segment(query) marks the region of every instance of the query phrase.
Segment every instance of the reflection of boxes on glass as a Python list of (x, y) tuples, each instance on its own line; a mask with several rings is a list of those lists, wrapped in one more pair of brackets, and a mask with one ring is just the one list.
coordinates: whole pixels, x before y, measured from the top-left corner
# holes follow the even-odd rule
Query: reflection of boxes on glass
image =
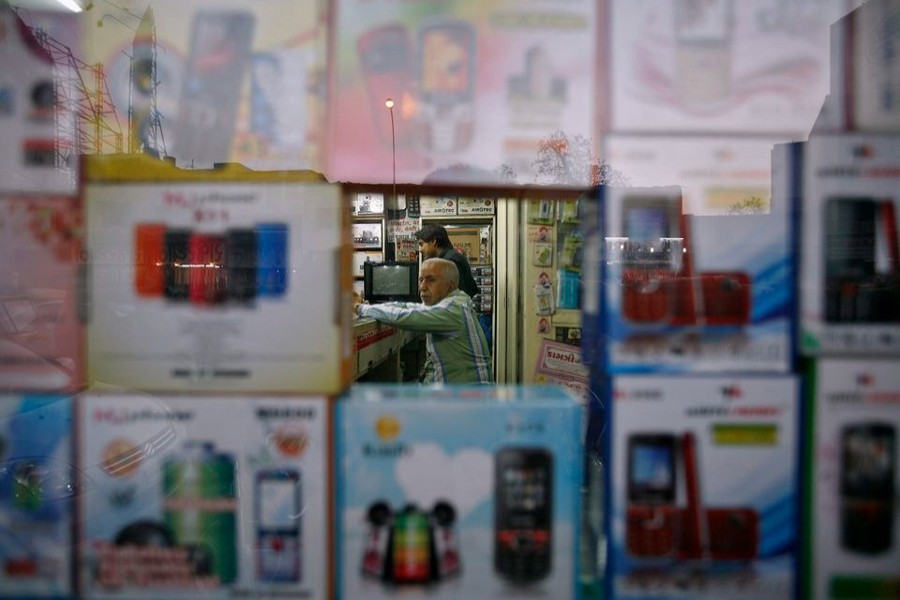
[(798, 187), (802, 193), (801, 256), (800, 286), (806, 293), (801, 295), (801, 350), (809, 354), (896, 354), (900, 349), (900, 239), (897, 232), (900, 209), (900, 157), (900, 137), (892, 135), (840, 134), (813, 136), (804, 144), (778, 146), (772, 159), (783, 162), (772, 187), (787, 197), (796, 196)]
[[(610, 550), (614, 558), (609, 580), (610, 598), (647, 598), (640, 581), (648, 569), (654, 569), (654, 598), (705, 597), (704, 591), (715, 589), (714, 597), (790, 597), (795, 587), (798, 529), (793, 511), (799, 497), (799, 386), (796, 377), (683, 377), (645, 376), (614, 376), (609, 393), (609, 449), (607, 483), (610, 493)], [(754, 578), (734, 578), (735, 569), (752, 569)], [(683, 578), (685, 568), (692, 568), (692, 577)]]
[(900, 461), (900, 403), (885, 400), (900, 398), (900, 381), (896, 360), (860, 359), (818, 359), (813, 367), (814, 379), (809, 387), (816, 395), (808, 400), (813, 412), (809, 457), (813, 461), (805, 466), (807, 473), (812, 473), (812, 494), (808, 508), (814, 525), (804, 546), (811, 550), (811, 567), (805, 597), (864, 597), (873, 586), (895, 584), (900, 560), (900, 543), (896, 525), (900, 520), (897, 503), (897, 480)]
[(76, 481), (71, 447), (73, 404), (72, 398), (64, 396), (43, 395), (39, 396), (0, 396), (0, 455), (0, 518), (3, 524), (3, 539), (0, 557), (0, 588), (5, 598), (71, 597), (73, 593), (71, 574), (74, 499), (77, 491), (90, 489)]
[(84, 330), (81, 315), (80, 278), (83, 268), (82, 211), (77, 197), (55, 196), (0, 196), (0, 338), (0, 389), (27, 391), (54, 390), (74, 390), (84, 382)]
[(80, 505), (79, 526), (85, 543), (77, 570), (85, 592), (93, 596), (106, 593), (119, 598), (146, 598), (164, 588), (169, 593), (195, 593), (198, 588), (248, 592), (261, 596), (290, 593), (321, 599), (328, 598), (328, 478), (328, 398), (318, 397), (269, 400), (250, 397), (169, 397), (163, 400), (146, 396), (87, 395), (80, 416), (79, 468), (91, 490)]
[[(335, 310), (352, 281), (349, 244), (345, 241), (347, 210), (338, 187), (296, 174), (248, 171), (242, 167), (186, 171), (145, 158), (97, 157), (86, 162), (88, 177), (85, 192), (92, 269), (89, 273), (88, 376), (91, 381), (143, 390), (262, 391), (332, 393), (341, 390), (351, 376), (348, 348), (351, 315)], [(322, 314), (320, 319), (295, 319), (298, 314)], [(310, 351), (308, 340), (316, 339), (315, 352)], [(310, 282), (316, 282), (316, 294), (309, 291)]]
[[(338, 404), (337, 427), (347, 434), (340, 436), (338, 450), (340, 502), (337, 509), (338, 537), (343, 540), (339, 560), (340, 596), (347, 599), (386, 600), (401, 592), (410, 598), (432, 598), (447, 590), (453, 597), (530, 599), (541, 590), (553, 590), (554, 598), (575, 597), (579, 490), (581, 478), (581, 409), (574, 398), (559, 388), (455, 386), (425, 389), (395, 386), (356, 386)], [(381, 483), (374, 488), (366, 482), (374, 477)], [(464, 439), (447, 431), (466, 431)]]
[[(680, 188), (602, 188), (606, 212), (607, 260), (600, 267), (606, 301), (602, 332), (588, 331), (593, 338), (586, 343), (604, 345), (609, 369), (615, 373), (621, 369), (650, 371), (665, 369), (687, 372), (726, 370), (747, 371), (788, 371), (790, 364), (791, 335), (790, 308), (793, 304), (791, 225), (785, 205), (767, 214), (700, 216), (682, 214)], [(593, 303), (586, 310), (598, 310)]]
[(428, 197), (424, 196), (420, 198), (420, 214), (422, 217), (439, 216), (450, 216), (457, 215), (457, 199), (454, 197)]

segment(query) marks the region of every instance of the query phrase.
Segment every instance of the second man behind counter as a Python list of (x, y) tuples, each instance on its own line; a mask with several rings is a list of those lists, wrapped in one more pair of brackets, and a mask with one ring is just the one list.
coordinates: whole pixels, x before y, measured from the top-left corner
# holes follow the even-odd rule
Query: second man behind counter
[(423, 259), (436, 258), (441, 258), (453, 261), (457, 267), (459, 275), (459, 288), (473, 298), (480, 290), (473, 276), (466, 257), (454, 250), (446, 229), (442, 226), (434, 224), (426, 224), (414, 234), (418, 241), (418, 246)]

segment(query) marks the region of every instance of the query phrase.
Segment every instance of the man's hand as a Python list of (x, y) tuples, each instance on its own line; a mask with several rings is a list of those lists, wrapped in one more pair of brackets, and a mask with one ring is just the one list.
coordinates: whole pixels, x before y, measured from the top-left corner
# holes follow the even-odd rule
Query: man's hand
[(358, 316), (358, 308), (361, 304), (365, 304), (363, 297), (359, 293), (354, 291), (352, 299), (352, 310), (354, 316)]

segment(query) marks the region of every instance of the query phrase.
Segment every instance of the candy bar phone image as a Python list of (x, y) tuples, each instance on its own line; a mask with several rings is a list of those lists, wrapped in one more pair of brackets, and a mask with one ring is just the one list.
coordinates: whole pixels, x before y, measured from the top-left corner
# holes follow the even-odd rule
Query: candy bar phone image
[(434, 548), (438, 578), (442, 578), (458, 574), (461, 569), (461, 558), (454, 526), (456, 519), (456, 511), (451, 504), (445, 501), (437, 501), (432, 511)]
[(186, 300), (188, 296), (189, 275), (188, 258), (190, 232), (186, 230), (167, 230), (164, 235), (164, 252), (165, 256), (164, 275), (164, 296), (171, 300)]
[(190, 267), (188, 271), (188, 292), (189, 300), (195, 304), (211, 305), (225, 301), (226, 279), (224, 270), (225, 236), (216, 234), (193, 232), (189, 238), (188, 254)]
[(551, 571), (552, 522), (553, 457), (547, 450), (540, 448), (503, 448), (495, 455), (495, 526), (494, 563), (495, 571), (506, 580), (520, 585), (544, 579)]
[(257, 246), (257, 295), (264, 297), (281, 296), (286, 292), (288, 283), (288, 229), (285, 224), (277, 223), (258, 224), (256, 228)]
[(256, 475), (254, 495), (254, 504), (256, 528), (257, 558), (256, 564), (258, 580), (274, 582), (293, 582), (301, 580), (301, 489), (300, 474), (294, 470), (273, 469), (261, 471)]
[(840, 542), (844, 549), (861, 554), (880, 554), (888, 551), (892, 545), (892, 533), (894, 521), (894, 482), (897, 459), (896, 430), (892, 424), (872, 422), (847, 425), (841, 431), (840, 496), (841, 515)]
[(681, 101), (688, 107), (721, 102), (731, 94), (733, 9), (731, 0), (676, 0), (674, 7), (676, 48), (675, 52), (676, 88)]
[(621, 254), (622, 270), (622, 313), (627, 320), (640, 323), (665, 323), (670, 319), (675, 282), (673, 280), (678, 273), (682, 262), (681, 249), (683, 241), (680, 235), (680, 202), (668, 197), (628, 197), (623, 201)]
[(474, 98), (476, 71), (476, 44), (474, 28), (470, 24), (460, 21), (445, 21), (421, 26), (418, 36), (418, 63), (419, 104), (418, 140), (425, 149), (435, 152), (456, 152), (466, 149), (472, 141), (474, 130)]
[(227, 297), (232, 300), (243, 302), (251, 301), (256, 298), (257, 290), (257, 234), (254, 229), (229, 229), (225, 236), (225, 264)]
[(876, 271), (876, 202), (870, 198), (830, 198), (825, 203), (824, 212), (823, 243), (825, 254), (825, 319), (829, 322), (854, 322), (867, 320), (867, 315), (860, 313), (858, 302), (860, 284), (873, 279)]
[(165, 254), (164, 239), (166, 226), (162, 224), (137, 224), (134, 231), (135, 267), (135, 290), (139, 296), (150, 297), (162, 297), (164, 288), (164, 276)]
[(676, 437), (667, 433), (643, 433), (629, 435), (627, 454), (627, 481), (626, 548), (630, 554), (640, 557), (655, 557), (674, 555), (678, 541), (680, 512), (676, 505)]
[[(361, 34), (357, 41), (357, 50), (360, 68), (364, 78), (375, 128), (382, 143), (389, 146), (394, 142), (402, 147), (407, 144), (406, 127), (402, 126), (404, 120), (402, 116), (404, 98), (410, 91), (414, 75), (412, 60), (412, 45), (406, 28), (398, 23), (390, 23), (369, 30)], [(395, 116), (399, 122), (396, 129), (397, 137), (392, 136), (391, 119), (384, 109), (385, 102), (389, 97), (399, 104)]]
[(191, 161), (204, 165), (228, 161), (238, 114), (238, 105), (244, 80), (249, 71), (255, 19), (252, 12), (220, 10), (203, 10), (194, 16), (189, 49), (181, 90), (180, 108), (174, 142), (174, 155), (186, 162)]

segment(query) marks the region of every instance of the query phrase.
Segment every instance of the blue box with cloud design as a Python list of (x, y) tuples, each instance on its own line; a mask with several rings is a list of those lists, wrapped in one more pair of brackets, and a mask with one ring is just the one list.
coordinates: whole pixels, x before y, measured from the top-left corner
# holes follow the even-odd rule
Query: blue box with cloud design
[(582, 470), (582, 407), (570, 393), (556, 387), (476, 386), (427, 387), (356, 385), (338, 404), (336, 422), (337, 454), (337, 554), (339, 593), (343, 599), (416, 598), (511, 598), (548, 599), (573, 598), (577, 595), (577, 541)]
[(792, 376), (690, 376), (626, 375), (611, 378), (605, 444), (608, 457), (606, 479), (609, 545), (605, 598), (651, 599), (793, 598), (796, 586), (800, 483), (799, 458), (799, 380)]

